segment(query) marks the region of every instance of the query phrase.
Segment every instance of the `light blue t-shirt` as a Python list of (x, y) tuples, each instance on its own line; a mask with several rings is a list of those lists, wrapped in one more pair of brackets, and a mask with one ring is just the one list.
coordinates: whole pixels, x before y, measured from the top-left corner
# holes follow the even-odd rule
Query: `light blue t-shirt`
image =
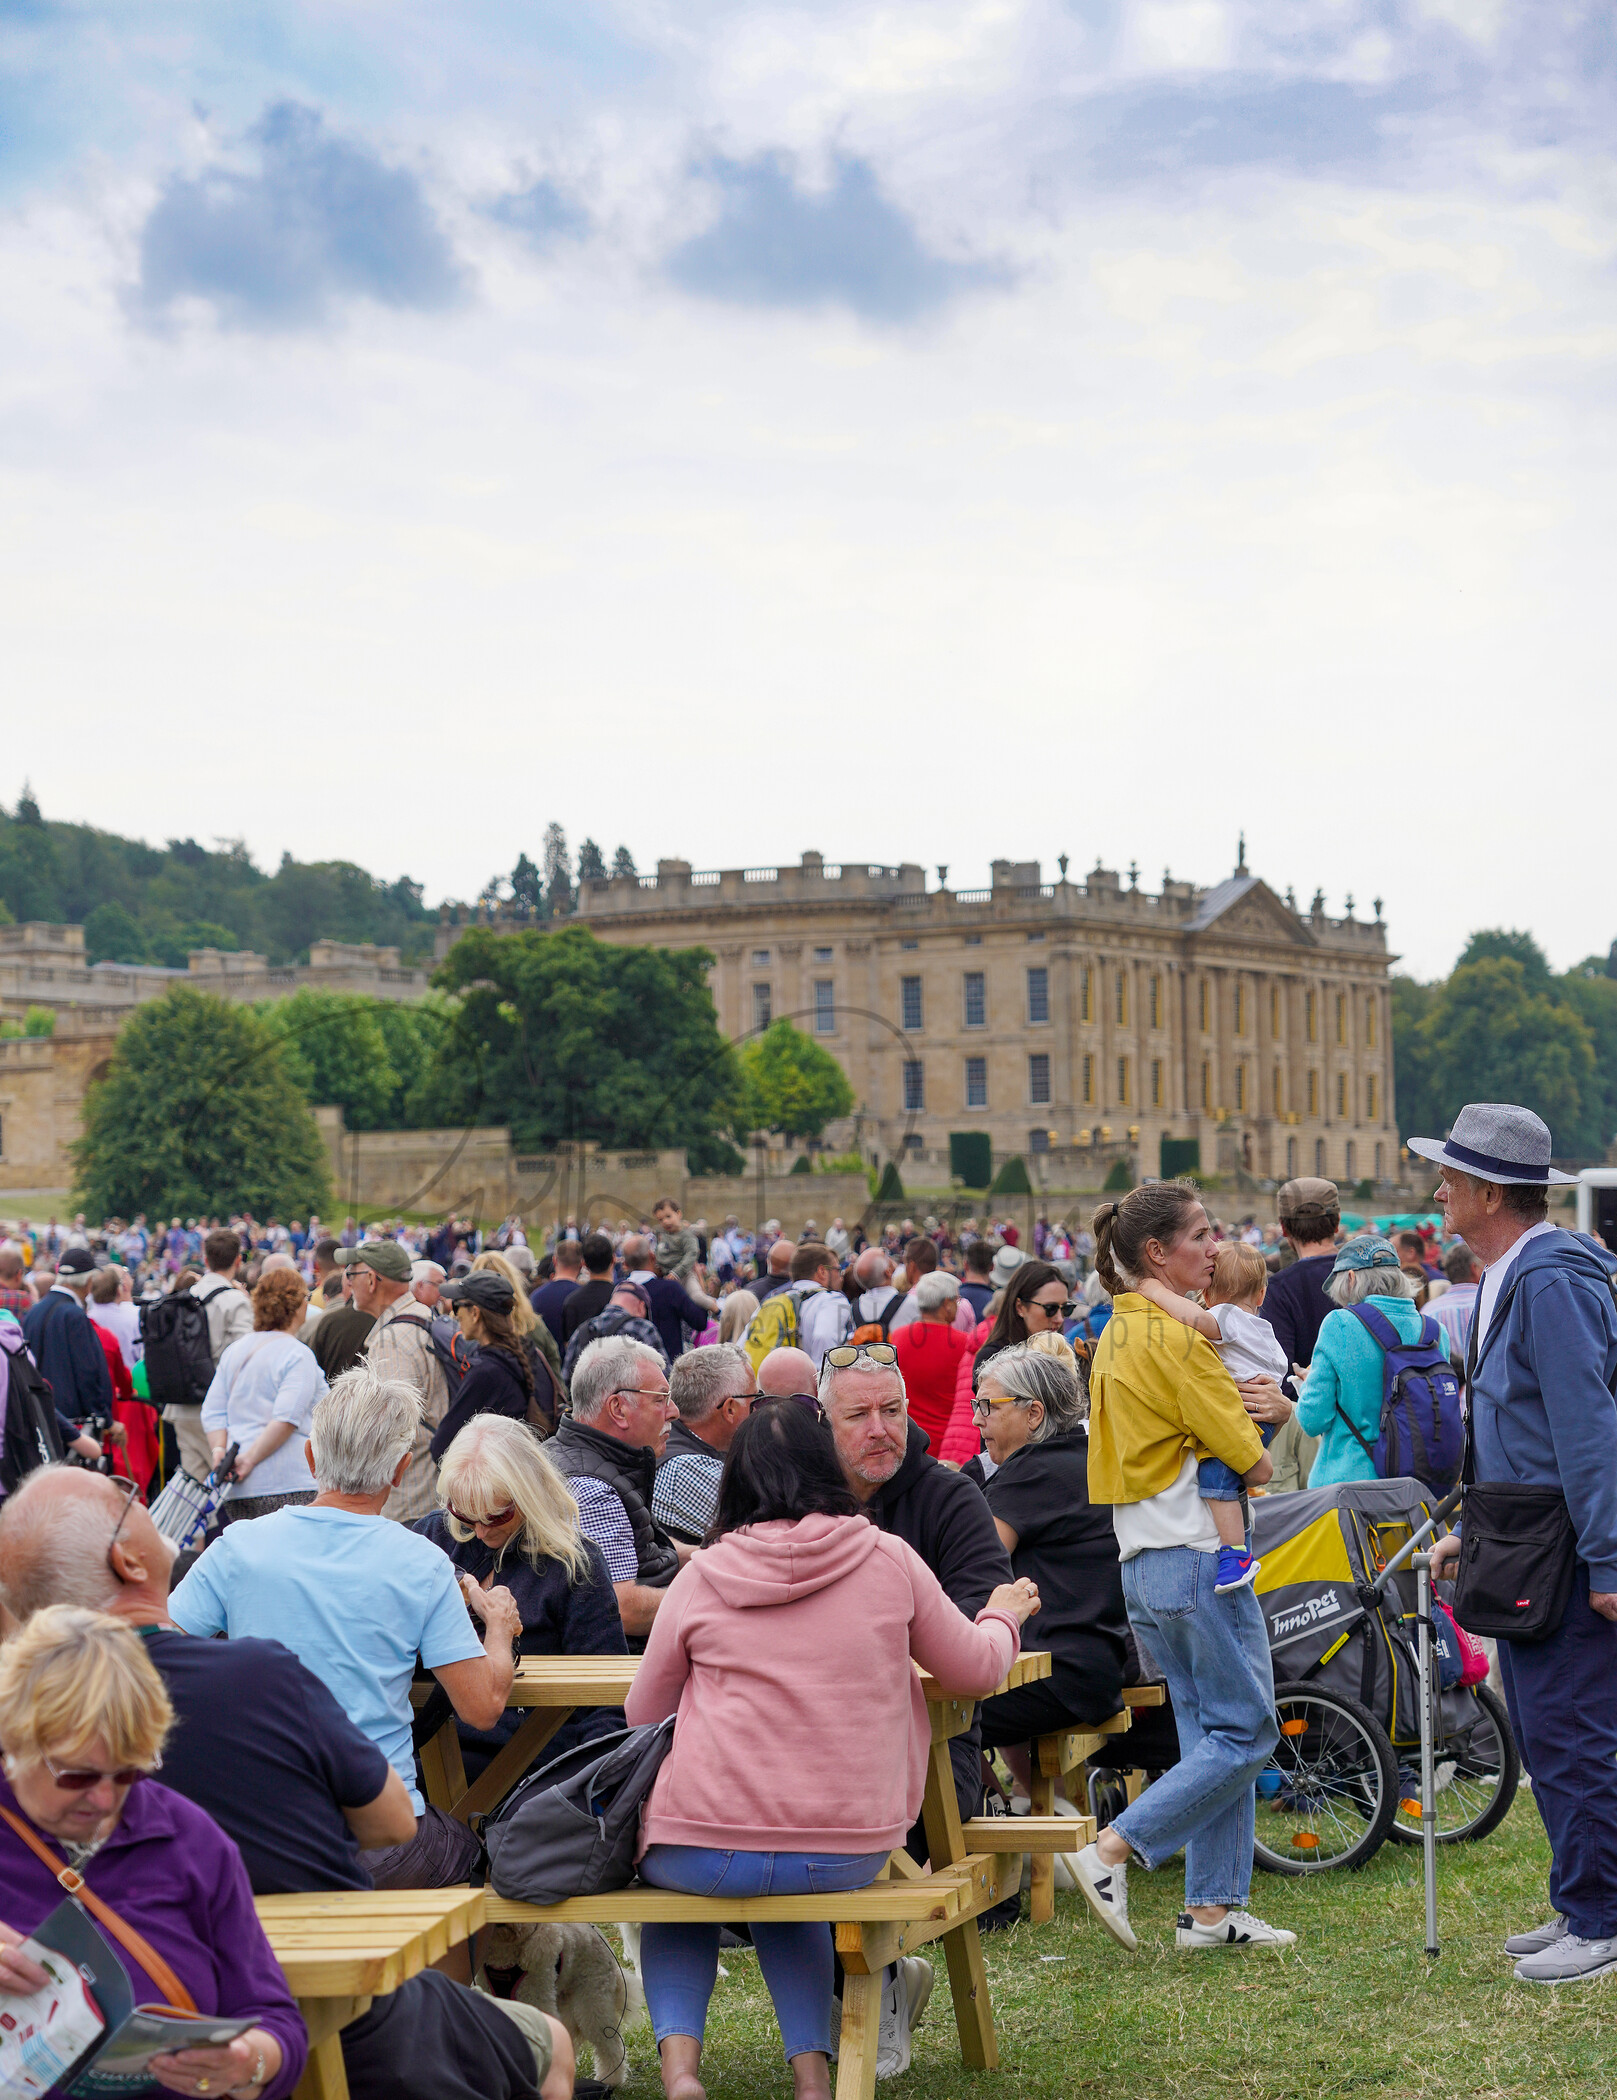
[(485, 1651), (459, 1590), (454, 1564), (434, 1542), (389, 1519), (304, 1504), (227, 1527), (168, 1598), (172, 1619), (189, 1635), (253, 1636), (278, 1640), (327, 1686), (354, 1724), (375, 1743), (400, 1775), (419, 1818), (424, 1806), (415, 1782), (410, 1691), (417, 1653), (428, 1670), (475, 1658)]

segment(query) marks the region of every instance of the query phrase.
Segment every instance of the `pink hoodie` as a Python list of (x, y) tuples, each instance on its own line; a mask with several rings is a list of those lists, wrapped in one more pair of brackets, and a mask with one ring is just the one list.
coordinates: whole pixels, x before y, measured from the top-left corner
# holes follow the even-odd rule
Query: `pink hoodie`
[(643, 1813), (642, 1844), (853, 1855), (887, 1850), (900, 1843), (921, 1810), (931, 1725), (911, 1656), (952, 1692), (982, 1698), (1001, 1681), (1020, 1647), (1013, 1616), (988, 1607), (969, 1623), (913, 1549), (864, 1518), (817, 1515), (743, 1528), (696, 1554), (667, 1589), (625, 1708), (632, 1726), (678, 1714), (672, 1746)]

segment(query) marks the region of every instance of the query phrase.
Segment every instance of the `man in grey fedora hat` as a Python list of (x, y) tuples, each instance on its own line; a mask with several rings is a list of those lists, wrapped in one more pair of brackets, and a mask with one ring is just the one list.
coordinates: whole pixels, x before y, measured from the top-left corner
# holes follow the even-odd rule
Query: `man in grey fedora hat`
[[(1468, 1104), (1445, 1141), (1410, 1139), (1410, 1149), (1444, 1167), (1437, 1193), (1448, 1231), (1460, 1237), (1484, 1265), (1467, 1343), (1475, 1479), (1560, 1489), (1576, 1536), (1577, 1565), (1562, 1625), (1541, 1642), (1500, 1641), (1500, 1664), (1510, 1715), (1551, 1845), (1551, 1921), (1505, 1941), (1519, 1980), (1541, 1983), (1579, 1982), (1617, 1968), (1617, 1398), (1617, 1308), (1611, 1259), (1591, 1240), (1548, 1223), (1548, 1187), (1574, 1179), (1551, 1167), (1551, 1131), (1531, 1110), (1504, 1104)], [(1458, 1559), (1459, 1541), (1451, 1537), (1434, 1550), (1434, 1573)]]

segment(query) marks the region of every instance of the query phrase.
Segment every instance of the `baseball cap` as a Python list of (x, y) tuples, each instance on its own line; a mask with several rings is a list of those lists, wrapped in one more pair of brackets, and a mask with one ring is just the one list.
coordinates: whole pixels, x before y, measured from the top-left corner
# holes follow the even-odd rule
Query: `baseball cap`
[(57, 1265), (57, 1274), (64, 1277), (92, 1275), (97, 1266), (91, 1253), (87, 1248), (69, 1247), (62, 1254)]
[(356, 1247), (343, 1250), (337, 1256), (337, 1265), (346, 1268), (358, 1265), (368, 1266), (375, 1274), (387, 1280), (403, 1283), (411, 1282), (412, 1262), (405, 1249), (396, 1242), (387, 1240), (368, 1240)]
[(1277, 1210), (1280, 1217), (1294, 1216), (1307, 1210), (1340, 1208), (1340, 1195), (1337, 1185), (1326, 1179), (1315, 1177), (1301, 1177), (1287, 1182), (1280, 1187), (1277, 1196)]
[(1376, 1269), (1398, 1270), (1402, 1265), (1396, 1248), (1383, 1236), (1366, 1234), (1349, 1241), (1336, 1254), (1331, 1273)]
[(451, 1304), (469, 1303), (481, 1309), (507, 1315), (514, 1309), (515, 1294), (509, 1281), (494, 1270), (472, 1272), (464, 1278), (444, 1285), (440, 1295)]

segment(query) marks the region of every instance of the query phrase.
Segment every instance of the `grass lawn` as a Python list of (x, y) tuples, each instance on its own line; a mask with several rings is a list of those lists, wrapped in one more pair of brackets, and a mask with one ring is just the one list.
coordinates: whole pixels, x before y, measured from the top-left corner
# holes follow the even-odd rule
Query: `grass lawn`
[[(908, 2074), (877, 2089), (895, 2100), (953, 2100), (964, 2094), (1038, 2100), (1105, 2094), (1119, 2100), (1189, 2100), (1197, 2094), (1256, 2100), (1371, 2094), (1391, 2100), (1548, 2100), (1612, 2092), (1617, 1979), (1557, 1990), (1513, 1984), (1501, 1939), (1546, 1917), (1547, 1846), (1529, 1792), (1521, 1793), (1506, 1823), (1487, 1841), (1439, 1853), (1440, 1960), (1424, 1955), (1420, 1851), (1388, 1843), (1364, 1871), (1300, 1880), (1254, 1875), (1253, 1904), (1260, 1914), (1300, 1935), (1289, 1954), (1174, 1953), (1171, 1928), (1182, 1893), (1182, 1866), (1130, 1875), (1131, 1914), (1143, 1951), (1130, 1957), (1108, 1940), (1077, 1896), (1060, 1895), (1054, 1923), (985, 1939), (1001, 2052), (998, 2073), (970, 2073), (959, 2056), (942, 1956), (934, 1949), (938, 1980)], [(703, 2072), (711, 2100), (750, 2100), (791, 2090), (769, 2004), (753, 1954), (727, 1951), (710, 2016)], [(648, 2027), (630, 2037), (636, 2089), (658, 2091)]]

